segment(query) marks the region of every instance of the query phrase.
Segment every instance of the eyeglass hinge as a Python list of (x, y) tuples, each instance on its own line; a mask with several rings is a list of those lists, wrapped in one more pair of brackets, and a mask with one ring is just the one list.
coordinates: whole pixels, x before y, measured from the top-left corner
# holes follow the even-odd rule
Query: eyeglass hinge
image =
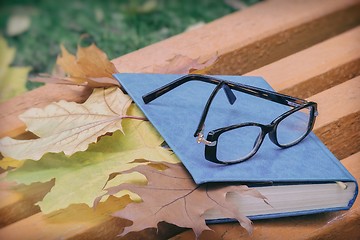
[(298, 107), (303, 105), (295, 102), (289, 101), (287, 100), (288, 105), (294, 107)]
[(197, 137), (197, 143), (203, 143), (208, 146), (214, 146), (216, 145), (216, 141), (212, 142), (211, 141), (207, 141), (204, 137), (203, 131), (199, 132), (199, 133)]

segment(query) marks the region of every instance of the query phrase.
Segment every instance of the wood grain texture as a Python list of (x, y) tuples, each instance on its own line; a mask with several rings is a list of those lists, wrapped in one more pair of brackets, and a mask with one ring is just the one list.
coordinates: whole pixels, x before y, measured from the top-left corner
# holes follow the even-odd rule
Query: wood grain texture
[[(310, 98), (310, 99), (318, 102), (320, 115), (314, 129), (315, 133), (325, 141), (329, 141), (328, 146), (333, 153), (341, 156), (346, 147), (346, 153), (355, 152), (358, 147), (357, 143), (359, 131), (354, 131), (351, 129), (347, 129), (349, 123), (351, 123), (356, 127), (358, 125), (352, 115), (359, 112), (360, 105), (357, 104), (359, 99), (358, 88), (359, 90), (359, 77), (357, 77), (318, 94)], [(23, 226), (19, 223), (26, 225), (33, 221), (40, 221), (31, 215), (40, 210), (37, 208), (34, 213), (33, 205), (35, 202), (28, 197), (30, 196), (24, 196), (6, 206), (2, 206), (0, 213), (8, 213), (10, 208), (12, 213), (2, 215), (4, 220), (8, 223), (15, 222), (10, 216), (17, 216), (17, 220), (28, 218), (9, 226), (11, 230)], [(306, 223), (311, 222), (312, 228), (317, 228), (323, 226), (324, 222), (336, 217), (336, 213), (324, 216), (318, 215), (317, 225), (313, 223), (313, 216), (308, 216), (300, 217), (301, 221), (292, 222), (292, 218), (287, 219), (285, 225), (283, 221), (275, 220), (270, 223), (266, 221), (265, 226), (281, 226), (286, 225), (288, 230), (294, 229), (301, 230), (301, 226), (306, 227)], [(94, 215), (88, 220), (92, 222), (94, 221), (98, 224), (92, 225), (77, 225), (77, 231), (72, 232), (71, 238), (77, 236), (89, 236), (89, 232), (101, 226), (105, 228), (114, 229), (113, 225), (114, 221), (118, 223), (116, 229), (120, 231), (123, 222), (108, 218), (97, 221), (98, 216)], [(237, 234), (247, 234), (236, 224), (225, 224), (227, 225), (213, 226), (219, 231), (225, 226), (228, 233), (227, 227), (231, 226)], [(179, 228), (173, 228), (167, 229), (165, 228), (162, 233), (166, 236), (173, 234), (173, 231), (180, 231)], [(336, 130), (343, 133), (335, 137), (332, 131)], [(49, 189), (44, 185), (42, 196), (45, 195)], [(46, 221), (42, 221), (41, 227), (46, 228)], [(116, 233), (109, 230), (106, 237), (111, 239), (110, 232)], [(146, 230), (147, 234), (155, 236), (150, 230)], [(32, 188), (28, 188), (28, 192), (33, 192)], [(338, 106), (340, 111), (333, 111)], [(263, 231), (261, 223), (259, 232)], [(353, 166), (351, 170), (356, 170), (356, 166)], [(335, 143), (342, 142), (341, 145)], [(5, 232), (10, 231), (5, 228)], [(347, 140), (350, 144), (346, 145)], [(259, 224), (257, 221), (255, 227)], [(334, 124), (337, 128), (332, 127)], [(204, 235), (208, 236), (209, 232)], [(71, 208), (67, 210), (71, 212)], [(68, 225), (63, 226), (68, 228)], [(329, 134), (328, 129), (331, 130)], [(343, 141), (345, 138), (345, 144)]]
[[(115, 209), (116, 200), (112, 199), (108, 204), (103, 204), (97, 212), (91, 213), (93, 210), (85, 206), (80, 206), (76, 208), (59, 211), (47, 216), (39, 213), (10, 225), (0, 229), (0, 239), (77, 239), (117, 239), (116, 235), (121, 232), (121, 229), (131, 223), (125, 220), (108, 217), (106, 214)], [(211, 225), (213, 232), (207, 231), (202, 234), (200, 239), (221, 239), (225, 240), (240, 239), (279, 239), (279, 235), (283, 239), (303, 239), (306, 235), (310, 239), (322, 239), (321, 236), (333, 236), (334, 230), (340, 225), (345, 227), (342, 229), (348, 229), (347, 233), (342, 232), (342, 236), (346, 236), (346, 239), (354, 239), (354, 234), (358, 234), (357, 228), (354, 228), (359, 221), (360, 199), (357, 199), (351, 211), (347, 211), (317, 214), (313, 215), (254, 221), (254, 234), (249, 236), (245, 230), (236, 223), (219, 224)], [(138, 233), (129, 235), (121, 239), (166, 239), (170, 237), (177, 240), (194, 239), (193, 231), (183, 229), (167, 224), (160, 224), (160, 230), (157, 235), (155, 229), (147, 229)], [(343, 165), (347, 168), (356, 179), (360, 182), (360, 152), (342, 160)], [(74, 220), (68, 223), (69, 215)], [(17, 231), (17, 229), (22, 229), (25, 231)], [(182, 231), (185, 232), (172, 236)], [(331, 239), (343, 239), (341, 238), (328, 238)]]
[(0, 104), (0, 138), (6, 136), (14, 137), (25, 132), (25, 125), (17, 116), (30, 108), (40, 108), (45, 106), (52, 102), (56, 102), (62, 100), (78, 102), (84, 102), (93, 90), (79, 86), (55, 85), (46, 85), (44, 86), (25, 93), (22, 95)]
[(0, 228), (8, 225), (30, 216), (39, 212), (40, 212), (40, 208), (35, 204), (40, 201), (44, 198), (44, 197), (51, 189), (54, 185), (55, 181), (53, 180), (46, 183), (34, 183), (28, 186), (21, 185), (10, 191), (6, 191), (2, 192), (0, 212), (1, 219), (0, 220)]
[[(196, 30), (190, 31), (113, 60), (119, 70), (125, 72), (151, 72), (154, 65), (165, 65), (166, 61), (178, 54), (205, 60), (218, 53), (219, 61), (210, 69), (210, 73), (225, 74), (235, 74), (249, 72), (248, 75), (262, 75), (278, 91), (291, 94), (318, 102), (320, 113), (314, 131), (359, 181), (360, 177), (359, 85), (360, 63), (359, 27), (354, 27), (360, 24), (360, 0), (281, 1), (274, 0), (264, 2), (248, 9), (225, 17)], [(108, 215), (122, 205), (115, 199), (111, 199), (95, 211), (84, 205), (76, 205), (49, 215), (44, 216), (34, 204), (51, 189), (51, 183), (39, 184), (15, 190), (17, 191), (0, 192), (1, 199), (0, 210), (0, 239), (118, 239), (116, 236), (124, 226), (132, 224), (126, 220), (111, 217)], [(210, 226), (215, 232), (204, 232), (201, 239), (279, 239), (279, 235), (282, 239), (337, 239), (358, 237), (357, 227), (360, 220), (359, 198), (351, 211), (328, 213), (305, 216), (256, 221), (254, 225), (254, 233), (251, 237), (237, 224), (220, 224)], [(16, 116), (31, 107), (40, 107), (61, 99), (78, 102), (84, 102), (90, 93), (89, 89), (73, 86), (56, 86), (48, 85), (22, 95), (0, 105), (0, 137), (5, 135), (14, 136), (24, 133), (24, 125)], [(193, 239), (193, 233), (169, 224), (161, 223), (158, 234), (154, 229), (147, 229), (138, 233), (130, 234), (125, 239)]]
[[(357, 199), (354, 205), (350, 211), (334, 212), (302, 216), (254, 221), (254, 233), (250, 237), (245, 230), (235, 223), (211, 225), (213, 232), (209, 231), (205, 232), (201, 235), (200, 239), (227, 240), (240, 239), (249, 240), (247, 239), (259, 240), (296, 239), (322, 239), (323, 236), (334, 236), (327, 239), (355, 239), (359, 232), (357, 227), (359, 223), (360, 203), (360, 199)], [(357, 153), (341, 161), (344, 165), (359, 182), (360, 180), (360, 152)], [(193, 231), (188, 230), (170, 239), (177, 240), (194, 239)]]
[(341, 159), (360, 151), (360, 81), (360, 77), (357, 77), (320, 93), (310, 97), (309, 100), (319, 102), (318, 106), (319, 114), (316, 123), (314, 132), (337, 157)]
[[(243, 11), (232, 14), (208, 24), (198, 29), (184, 33), (112, 60), (119, 72), (152, 72), (153, 66), (158, 65), (166, 65), (168, 60), (179, 54), (194, 58), (200, 57), (200, 60), (206, 60), (218, 53), (219, 59), (215, 65), (209, 70), (209, 74), (241, 74), (258, 68), (343, 32), (360, 24), (360, 0), (320, 0), (316, 1), (308, 0), (304, 1), (300, 0), (293, 1), (278, 0), (263, 2)], [(61, 99), (65, 99), (69, 101), (82, 102), (89, 96), (89, 91), (76, 87), (60, 87), (70, 89), (64, 90), (50, 85), (37, 89), (0, 105), (0, 137), (9, 136), (15, 136), (23, 132), (25, 127), (17, 116), (31, 107), (40, 107)], [(358, 68), (358, 63), (343, 62), (344, 68)], [(340, 71), (336, 69), (328, 75), (334, 75)]]
[(360, 27), (357, 27), (344, 33), (289, 56), (270, 64), (250, 72), (245, 75), (262, 76), (271, 84), (273, 88), (282, 93), (302, 98), (306, 98), (320, 92), (337, 85), (356, 76), (360, 75)]
[(243, 11), (229, 15), (195, 30), (184, 33), (144, 48), (137, 52), (131, 53), (114, 60), (115, 64), (120, 72), (151, 72), (154, 65), (165, 65), (167, 61), (176, 55), (181, 54), (193, 58), (199, 57), (203, 60), (209, 59), (217, 53), (220, 57), (218, 63), (211, 69), (210, 74), (242, 74), (258, 68), (338, 34), (359, 24), (360, 1), (356, 0), (337, 1), (333, 0), (322, 0), (318, 1), (306, 0), (297, 0), (293, 1), (280, 0), (276, 1), (265, 1)]
[[(352, 209), (348, 212), (333, 219), (327, 224), (311, 233), (307, 237), (308, 240), (325, 240), (348, 239), (360, 239), (360, 200), (357, 199)], [(359, 166), (360, 158), (360, 152), (359, 152), (342, 161), (345, 167), (356, 177), (358, 182), (360, 178), (360, 170)]]
[(103, 203), (95, 210), (88, 207), (84, 204), (74, 205), (70, 207), (67, 211), (61, 210), (55, 212), (48, 215), (44, 215), (40, 213), (35, 214), (28, 218), (23, 219), (5, 227), (0, 230), (0, 239), (70, 239), (76, 237), (76, 239), (84, 239), (83, 237), (77, 238), (77, 236), (84, 236), (83, 233), (98, 235), (102, 223), (107, 222), (112, 223), (107, 226), (107, 231), (101, 232), (101, 236), (103, 236), (106, 240), (108, 235), (116, 236), (121, 230), (121, 226), (129, 225), (131, 221), (119, 219), (112, 219), (109, 215), (115, 210), (124, 206), (124, 203), (129, 202), (130, 200), (122, 202), (114, 198), (109, 198), (106, 203)]

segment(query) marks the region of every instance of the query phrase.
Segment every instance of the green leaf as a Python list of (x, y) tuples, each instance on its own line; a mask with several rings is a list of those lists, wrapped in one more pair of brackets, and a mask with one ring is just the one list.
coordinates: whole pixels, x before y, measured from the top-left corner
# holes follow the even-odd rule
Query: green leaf
[(23, 165), (23, 161), (18, 160), (6, 157), (0, 160), (0, 168), (4, 169), (2, 170), (7, 170), (9, 168), (15, 168), (19, 167)]
[[(115, 172), (120, 172), (134, 167), (143, 163), (133, 160), (142, 159), (157, 161), (178, 162), (178, 160), (172, 152), (161, 147), (160, 144), (164, 141), (148, 121), (129, 119), (124, 119), (122, 124), (124, 133), (117, 131), (111, 136), (104, 136), (98, 143), (90, 145), (87, 151), (83, 152), (78, 152), (69, 157), (61, 153), (49, 153), (45, 155), (38, 161), (27, 160), (23, 166), (13, 171), (9, 172), (7, 179), (15, 181), (19, 183), (30, 184), (34, 182), (47, 182), (55, 177), (55, 185), (42, 201), (38, 203), (44, 213), (48, 213), (60, 209), (65, 208), (74, 203), (84, 203), (92, 207), (94, 199), (105, 192), (102, 191), (105, 183), (109, 186), (119, 185), (120, 183), (129, 181), (135, 183), (146, 182), (145, 178), (139, 174), (134, 174), (124, 178), (124, 176), (116, 176), (107, 182), (110, 175)], [(129, 109), (128, 114), (134, 116), (139, 116), (140, 112), (134, 104)], [(121, 192), (115, 196), (122, 196), (128, 192)], [(132, 195), (133, 200), (137, 200), (136, 195)]]

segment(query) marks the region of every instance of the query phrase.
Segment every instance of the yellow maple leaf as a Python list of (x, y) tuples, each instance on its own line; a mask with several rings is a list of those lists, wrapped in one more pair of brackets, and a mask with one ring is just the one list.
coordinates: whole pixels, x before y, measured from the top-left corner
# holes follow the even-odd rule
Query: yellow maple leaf
[(14, 58), (16, 50), (8, 46), (4, 38), (0, 36), (0, 96), (0, 101), (3, 101), (20, 94), (26, 91), (26, 87), (25, 85), (30, 68), (28, 67), (11, 67), (10, 65)]
[(131, 103), (130, 97), (114, 86), (113, 88), (104, 89), (96, 89), (85, 103), (79, 104), (72, 102), (61, 101), (50, 104), (43, 109), (34, 108), (27, 111), (18, 117), (25, 122), (28, 130), (41, 137), (37, 139), (25, 140), (17, 140), (7, 137), (0, 139), (0, 150), (3, 156), (21, 160), (29, 159), (38, 160), (47, 152), (63, 152), (68, 155), (70, 155), (78, 151), (82, 151), (86, 150), (89, 144), (97, 141), (97, 138), (109, 132), (113, 132), (122, 128), (121, 123), (122, 119), (127, 118), (126, 112)]
[(7, 170), (9, 168), (17, 168), (23, 165), (24, 162), (22, 161), (17, 160), (7, 157), (6, 157), (0, 160), (0, 168), (3, 168), (1, 169)]
[[(21, 161), (25, 163), (20, 167), (8, 173), (6, 180), (9, 181), (27, 185), (38, 182), (47, 182), (55, 178), (55, 184), (49, 193), (37, 204), (41, 209), (43, 213), (49, 213), (75, 204), (82, 203), (92, 206), (94, 199), (104, 193), (104, 186), (109, 187), (118, 185), (124, 182), (139, 183), (146, 184), (146, 178), (140, 174), (115, 174), (145, 163), (149, 161), (164, 161), (174, 163), (179, 162), (176, 156), (170, 151), (160, 146), (164, 140), (149, 121), (142, 121), (131, 119), (125, 119), (121, 122), (124, 133), (117, 131), (110, 136), (104, 136), (96, 143), (90, 144), (88, 150), (81, 152), (77, 152), (70, 156), (66, 156), (62, 153), (50, 153), (46, 154), (38, 161)], [(127, 112), (128, 115), (143, 117), (142, 112), (132, 103)], [(130, 195), (132, 200), (137, 201), (140, 199), (136, 195), (127, 191), (123, 191), (113, 195), (120, 197), (126, 195)]]
[(76, 56), (68, 52), (66, 48), (62, 45), (60, 46), (61, 50), (61, 55), (59, 55), (56, 62), (58, 71), (54, 75), (44, 74), (31, 79), (33, 81), (49, 83), (66, 84), (84, 85), (95, 88), (100, 87), (119, 86), (119, 83), (114, 79), (112, 75), (117, 72), (116, 68), (112, 62), (108, 59), (107, 55), (94, 44), (87, 47), (78, 46), (77, 52)]

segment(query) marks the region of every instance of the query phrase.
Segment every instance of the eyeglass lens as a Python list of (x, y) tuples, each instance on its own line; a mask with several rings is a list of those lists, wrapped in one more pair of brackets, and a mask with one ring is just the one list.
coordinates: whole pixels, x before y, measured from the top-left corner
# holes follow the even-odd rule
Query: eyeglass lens
[[(248, 125), (244, 125), (244, 126), (232, 129), (233, 130), (226, 131), (220, 134), (217, 140), (217, 159), (221, 161), (230, 163), (238, 160), (246, 159), (256, 151), (261, 140), (262, 129), (260, 126)], [(311, 116), (311, 108), (307, 107), (299, 110), (287, 116), (278, 123), (276, 130), (276, 136), (279, 144), (285, 147), (296, 143), (304, 137), (307, 133), (309, 128)]]
[(225, 162), (231, 162), (246, 158), (251, 155), (254, 150), (262, 130), (259, 126), (245, 126), (237, 128), (224, 132), (219, 136), (217, 144), (217, 156), (218, 160)]
[(276, 135), (278, 142), (281, 146), (286, 146), (294, 144), (306, 135), (309, 127), (311, 116), (311, 107), (306, 107), (308, 108), (303, 108), (291, 114), (279, 122), (276, 131)]

